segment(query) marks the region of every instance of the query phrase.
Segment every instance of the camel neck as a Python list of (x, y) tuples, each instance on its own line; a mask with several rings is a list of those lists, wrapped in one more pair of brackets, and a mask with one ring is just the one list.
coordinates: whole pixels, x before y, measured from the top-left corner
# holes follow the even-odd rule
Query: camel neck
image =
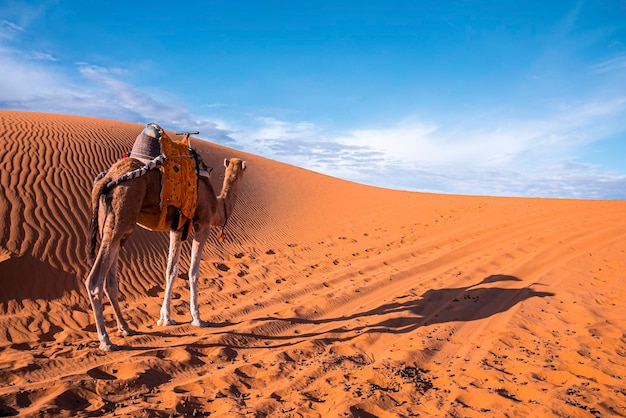
[[(220, 215), (219, 220), (217, 224), (223, 227), (225, 226), (227, 222), (233, 207), (236, 191), (236, 176), (232, 175), (225, 178), (222, 189), (220, 193), (217, 197), (217, 210)], [(223, 211), (223, 214), (219, 213)]]
[(230, 201), (232, 197), (235, 193), (235, 191), (237, 184), (237, 173), (230, 170), (227, 170), (219, 196), (216, 197), (219, 199), (223, 199), (226, 201)]

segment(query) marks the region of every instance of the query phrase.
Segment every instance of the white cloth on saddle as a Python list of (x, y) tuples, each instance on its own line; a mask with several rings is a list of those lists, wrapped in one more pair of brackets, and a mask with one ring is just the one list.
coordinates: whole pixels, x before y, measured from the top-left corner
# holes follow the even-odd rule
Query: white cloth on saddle
[(139, 160), (145, 164), (149, 163), (152, 160), (162, 154), (161, 139), (160, 141), (161, 134), (154, 126), (149, 125), (137, 136), (130, 154), (131, 157)]

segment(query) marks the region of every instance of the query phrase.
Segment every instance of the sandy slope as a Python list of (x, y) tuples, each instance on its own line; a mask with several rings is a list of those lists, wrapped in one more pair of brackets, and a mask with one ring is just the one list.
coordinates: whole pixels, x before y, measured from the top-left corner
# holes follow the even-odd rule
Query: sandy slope
[(448, 196), (383, 190), (349, 183), (202, 141), (193, 144), (215, 170), (213, 179), (216, 190), (221, 183), (223, 157), (245, 157), (249, 166), (242, 184), (240, 197), (223, 246), (213, 237), (202, 263), (200, 303), (204, 319), (213, 322), (210, 328), (198, 329), (190, 325), (185, 275), (176, 283), (173, 315), (184, 324), (166, 328), (155, 325), (163, 292), (167, 236), (138, 229), (122, 251), (121, 290), (128, 320), (139, 334), (124, 338), (115, 336), (110, 305), (104, 310), (113, 340), (125, 350), (104, 354), (97, 350), (95, 327), (82, 282), (88, 271), (85, 248), (89, 189), (94, 176), (128, 150), (142, 126), (94, 118), (0, 111), (0, 414), (110, 415), (319, 416), (626, 416), (626, 310), (623, 301), (626, 296), (626, 202)]

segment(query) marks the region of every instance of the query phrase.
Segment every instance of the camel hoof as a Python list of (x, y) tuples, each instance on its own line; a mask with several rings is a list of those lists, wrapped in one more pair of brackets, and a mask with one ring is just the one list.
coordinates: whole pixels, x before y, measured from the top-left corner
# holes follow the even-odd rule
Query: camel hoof
[(162, 326), (172, 326), (177, 325), (179, 324), (175, 321), (171, 319), (167, 318), (168, 319), (162, 318), (161, 318), (157, 321), (157, 325)]
[(200, 319), (194, 319), (191, 324), (194, 326), (203, 328), (209, 326), (209, 323)]
[(119, 347), (116, 345), (117, 344), (101, 342), (99, 346), (100, 350), (107, 352), (115, 351), (119, 350)]
[(117, 333), (118, 335), (126, 337), (127, 336), (131, 336), (136, 334), (136, 332), (134, 330), (130, 329), (124, 329), (122, 330), (118, 330)]

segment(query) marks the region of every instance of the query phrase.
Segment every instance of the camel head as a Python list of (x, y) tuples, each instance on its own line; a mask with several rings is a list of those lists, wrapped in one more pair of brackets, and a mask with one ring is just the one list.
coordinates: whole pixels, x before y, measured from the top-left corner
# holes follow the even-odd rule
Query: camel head
[(234, 201), (236, 198), (236, 189), (243, 176), (243, 174), (246, 168), (246, 162), (238, 158), (224, 159), (224, 167), (226, 168), (224, 176), (223, 186), (218, 199), (222, 198), (226, 200), (230, 200)]
[(243, 176), (246, 166), (246, 162), (238, 158), (224, 159), (224, 165), (226, 169), (224, 177), (223, 186), (219, 196), (217, 196), (217, 206), (214, 217), (211, 223), (212, 225), (222, 227), (218, 236), (222, 242), (225, 237), (223, 230), (233, 210), (237, 195), (237, 187)]
[(224, 199), (228, 205), (229, 202), (230, 210), (232, 210), (232, 206), (236, 197), (236, 190), (246, 168), (246, 162), (238, 158), (224, 159), (224, 167), (226, 168), (224, 176), (223, 186), (219, 196), (216, 197), (219, 199)]
[(240, 177), (246, 169), (246, 161), (242, 161), (241, 159), (237, 158), (233, 158), (229, 159), (224, 159), (224, 166), (226, 169), (225, 178), (232, 176), (236, 177)]

